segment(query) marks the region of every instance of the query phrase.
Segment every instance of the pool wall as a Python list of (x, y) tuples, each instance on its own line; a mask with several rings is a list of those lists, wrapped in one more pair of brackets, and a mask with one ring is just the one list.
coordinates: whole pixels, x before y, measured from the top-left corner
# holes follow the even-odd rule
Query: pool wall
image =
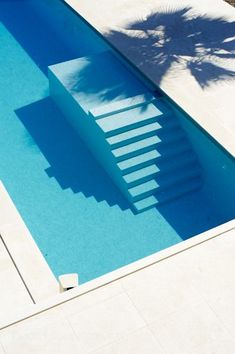
[(49, 69), (49, 74), (50, 90), (51, 96), (59, 108), (63, 113), (67, 117), (68, 121), (82, 139), (86, 145), (91, 151), (98, 161), (102, 161), (104, 165), (106, 165), (109, 173), (112, 177), (118, 184), (117, 171), (114, 167), (113, 160), (107, 150), (107, 145), (101, 131), (95, 123), (86, 115), (84, 111), (78, 103), (59, 81), (53, 72), (53, 67)]
[[(48, 23), (51, 28), (57, 33), (59, 30), (59, 35), (63, 42), (72, 50), (76, 52), (76, 47), (79, 53), (79, 44), (81, 40), (81, 36), (83, 41), (82, 46), (85, 53), (86, 49), (88, 54), (93, 54), (103, 50), (107, 50), (108, 46), (104, 40), (93, 31), (91, 31), (87, 24), (84, 23), (84, 21), (78, 21), (78, 15), (69, 7), (63, 1), (53, 0), (49, 0), (52, 4), (49, 8), (47, 0), (41, 0), (39, 1), (31, 2), (30, 5), (44, 21)], [(86, 38), (87, 48), (84, 44), (84, 36)], [(60, 29), (63, 28), (63, 31)]]
[(196, 153), (203, 169), (203, 190), (210, 199), (216, 208), (225, 219), (225, 221), (232, 220), (235, 216), (235, 159), (216, 142), (209, 135), (193, 122), (191, 118), (177, 109), (174, 104), (171, 104), (177, 115), (183, 128), (189, 137), (194, 150)]

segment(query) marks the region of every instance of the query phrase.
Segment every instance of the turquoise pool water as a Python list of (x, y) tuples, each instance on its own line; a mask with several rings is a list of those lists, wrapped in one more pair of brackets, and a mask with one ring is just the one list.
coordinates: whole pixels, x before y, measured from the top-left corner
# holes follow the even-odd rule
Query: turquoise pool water
[[(165, 248), (229, 220), (233, 211), (226, 213), (205, 188), (170, 204), (136, 215), (130, 210), (129, 206), (113, 183), (96, 161), (50, 98), (47, 74), (47, 66), (104, 50), (107, 46), (87, 29), (73, 13), (59, 1), (27, 0), (15, 1), (0, 1), (0, 128), (1, 132), (0, 149), (0, 177), (55, 275), (72, 272), (78, 272), (82, 283)], [(232, 181), (234, 174), (234, 167), (228, 178)], [(218, 169), (225, 163), (220, 158)], [(53, 167), (53, 177), (50, 172)]]

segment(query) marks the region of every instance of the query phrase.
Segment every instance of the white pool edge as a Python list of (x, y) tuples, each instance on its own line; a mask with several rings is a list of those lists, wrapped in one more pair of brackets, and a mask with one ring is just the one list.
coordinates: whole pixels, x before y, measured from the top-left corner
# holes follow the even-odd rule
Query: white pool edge
[[(0, 330), (4, 329), (15, 324), (65, 303), (100, 288), (136, 272), (140, 271), (145, 268), (170, 258), (180, 253), (197, 246), (216, 237), (220, 236), (229, 231), (235, 229), (235, 218), (233, 220), (218, 226), (172, 246), (125, 266), (104, 275), (79, 286), (78, 287), (63, 293), (59, 293), (56, 281), (56, 289), (52, 285), (52, 294), (50, 291), (50, 296), (41, 298), (40, 301), (28, 308), (20, 309), (9, 314), (8, 318), (3, 319), (0, 322)], [(15, 262), (20, 272), (25, 276), (24, 281), (31, 292), (30, 283), (28, 281), (31, 277), (35, 278), (30, 269), (28, 274), (25, 273), (26, 269), (23, 260), (18, 263), (16, 258)], [(40, 252), (37, 246), (31, 254), (32, 258)], [(33, 238), (31, 239), (27, 236), (24, 241), (24, 245), (29, 242), (32, 245)], [(45, 271), (44, 261), (49, 269), (50, 269), (45, 260), (41, 263), (43, 271)], [(45, 276), (49, 275), (49, 281), (51, 281), (50, 276), (50, 270), (48, 274), (44, 273)], [(4, 187), (1, 182), (0, 184), (0, 192)], [(9, 250), (11, 251), (11, 248), (8, 241)], [(14, 239), (18, 236), (14, 233)], [(36, 290), (40, 292), (40, 287)], [(24, 261), (28, 262), (24, 257)]]
[(31, 298), (33, 304), (55, 295), (59, 292), (59, 285), (55, 277), (28, 229), (23, 220), (15, 205), (2, 182), (0, 180), (0, 235), (4, 245), (24, 285), (26, 290)]

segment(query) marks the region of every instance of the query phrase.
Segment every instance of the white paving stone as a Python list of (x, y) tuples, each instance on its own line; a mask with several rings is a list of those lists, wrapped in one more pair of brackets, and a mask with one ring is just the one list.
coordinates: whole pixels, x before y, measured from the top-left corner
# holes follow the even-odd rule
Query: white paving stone
[(129, 299), (127, 295), (122, 294), (77, 314), (73, 316), (69, 316), (69, 321), (80, 343), (81, 347), (84, 353), (97, 349), (116, 340), (134, 330), (146, 325)]
[(75, 336), (71, 327), (67, 321), (61, 319), (56, 321), (51, 321), (49, 324), (46, 320), (38, 327), (35, 322), (27, 331), (23, 325), (23, 328), (17, 327), (17, 329), (13, 331), (12, 330), (8, 331), (3, 334), (0, 334), (0, 339), (6, 354), (55, 354), (79, 354), (79, 349), (76, 336)]
[(122, 283), (129, 296), (147, 323), (151, 323), (156, 319), (163, 318), (170, 313), (180, 308), (186, 304), (190, 305), (200, 300), (201, 296), (193, 286), (190, 277), (186, 278), (184, 273), (177, 266), (177, 256), (176, 256), (145, 269), (130, 276), (122, 279)]
[(115, 282), (105, 286), (99, 288), (95, 291), (92, 291), (84, 295), (78, 297), (72, 300), (65, 303), (61, 307), (62, 312), (64, 317), (66, 316), (78, 314), (76, 315), (79, 316), (79, 312), (83, 311), (110, 299), (122, 293), (124, 293), (124, 289), (123, 288), (119, 282)]
[(0, 354), (6, 354), (1, 344), (0, 342)]
[(144, 329), (139, 330), (124, 337), (119, 341), (115, 342), (109, 346), (103, 347), (96, 351), (92, 352), (92, 354), (164, 354), (165, 352), (156, 340), (153, 335), (151, 331), (147, 328), (142, 328)]
[(200, 302), (191, 306), (187, 306), (183, 309), (181, 309), (168, 316), (163, 320), (156, 321), (150, 328), (165, 350), (167, 354), (212, 354), (234, 354), (235, 340), (223, 327), (215, 314), (205, 302)]
[(229, 297), (229, 290), (232, 294), (235, 290), (235, 282), (234, 277), (231, 276), (231, 269), (235, 267), (234, 260), (235, 249), (234, 248), (235, 232), (234, 230), (224, 234), (223, 236), (216, 238), (180, 254), (178, 257), (177, 263), (185, 277), (185, 281), (190, 281), (193, 285), (210, 304), (211, 301), (215, 302), (217, 298)]
[[(235, 235), (235, 231), (231, 231), (226, 233), (221, 237), (216, 238), (203, 247), (204, 253), (204, 257), (202, 257), (202, 248), (200, 255), (197, 260), (198, 268), (200, 276), (194, 276), (193, 271), (191, 275), (194, 283), (200, 291), (200, 292), (217, 316), (231, 333), (235, 334), (235, 280), (233, 276), (231, 276), (231, 270), (234, 269), (235, 241), (234, 243)], [(188, 252), (188, 258), (192, 252)], [(234, 302), (230, 300), (234, 298)]]
[(226, 287), (220, 292), (216, 292), (212, 298), (211, 296), (209, 301), (208, 299), (208, 303), (211, 308), (217, 316), (221, 321), (221, 325), (222, 325), (226, 328), (227, 328), (231, 335), (235, 336), (235, 286), (232, 290), (231, 287)]

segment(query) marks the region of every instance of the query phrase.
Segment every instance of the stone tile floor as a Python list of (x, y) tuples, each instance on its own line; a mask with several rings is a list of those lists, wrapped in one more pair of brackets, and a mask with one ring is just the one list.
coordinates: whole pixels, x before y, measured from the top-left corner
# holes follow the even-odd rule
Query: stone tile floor
[(2, 330), (0, 334), (0, 351), (6, 354), (55, 353), (132, 354), (189, 354), (234, 354), (235, 350), (235, 284), (233, 273), (235, 266), (235, 231), (234, 229), (203, 243), (105, 286)]

